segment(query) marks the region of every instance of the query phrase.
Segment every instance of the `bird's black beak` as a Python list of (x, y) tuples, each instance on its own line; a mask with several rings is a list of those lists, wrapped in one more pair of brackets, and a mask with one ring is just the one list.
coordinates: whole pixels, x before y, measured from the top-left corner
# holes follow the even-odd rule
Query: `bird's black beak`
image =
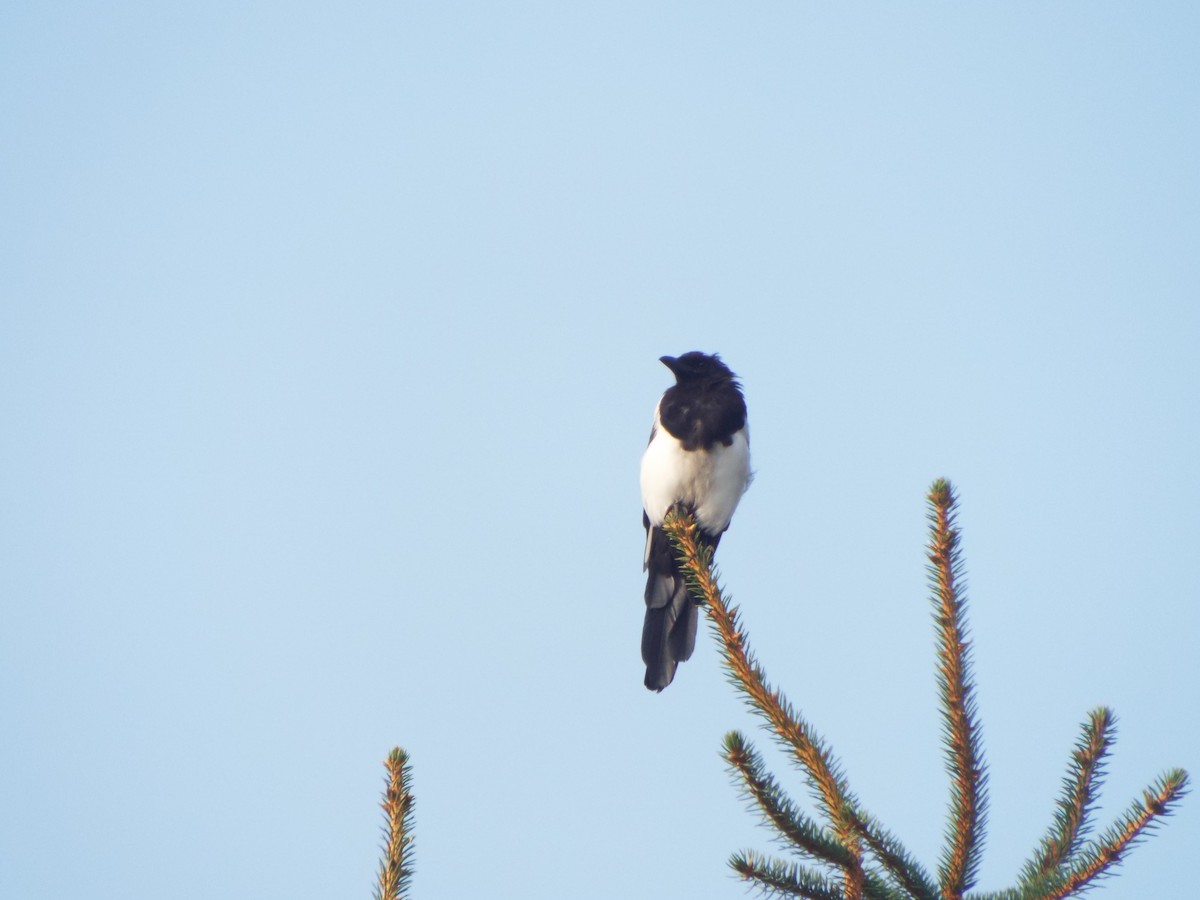
[(678, 360), (676, 357), (667, 356), (660, 357), (660, 362), (661, 362), (674, 373), (677, 373), (675, 366)]

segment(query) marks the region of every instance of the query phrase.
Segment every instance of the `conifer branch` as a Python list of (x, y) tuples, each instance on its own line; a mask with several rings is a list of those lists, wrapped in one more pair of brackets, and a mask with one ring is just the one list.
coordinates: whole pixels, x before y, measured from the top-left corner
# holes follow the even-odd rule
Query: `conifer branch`
[(1063, 792), (1058, 802), (1054, 819), (1035, 856), (1025, 864), (1021, 877), (1021, 883), (1032, 883), (1053, 872), (1077, 852), (1088, 832), (1090, 816), (1094, 810), (1096, 799), (1104, 775), (1104, 763), (1115, 737), (1115, 718), (1109, 708), (1101, 707), (1092, 711), (1072, 754), (1069, 770), (1063, 782)]
[(722, 644), (724, 663), (731, 680), (754, 711), (765, 719), (774, 735), (799, 763), (814, 789), (819, 804), (832, 823), (835, 836), (848, 853), (850, 863), (843, 868), (843, 900), (862, 900), (865, 877), (862, 861), (861, 840), (854, 826), (851, 798), (835, 763), (823, 742), (780, 692), (770, 687), (763, 671), (749, 650), (735, 608), (728, 605), (718, 584), (711, 562), (711, 553), (698, 542), (698, 525), (691, 514), (671, 511), (662, 526), (674, 544), (693, 596), (704, 603), (706, 613)]
[[(829, 832), (798, 809), (768, 771), (760, 755), (744, 736), (735, 731), (726, 735), (724, 758), (739, 776), (741, 789), (765, 823), (774, 829), (780, 842), (794, 852), (829, 866), (843, 869), (852, 863), (847, 851)], [(899, 894), (876, 874), (866, 871), (864, 881), (864, 899), (902, 897), (906, 900), (936, 900), (937, 890), (898, 842), (875, 824), (865, 825), (858, 811), (852, 811), (856, 828), (869, 849), (897, 884)]]
[(947, 900), (957, 900), (974, 884), (979, 864), (986, 809), (986, 774), (981, 750), (965, 616), (966, 599), (962, 589), (963, 571), (956, 525), (956, 498), (949, 482), (941, 478), (933, 483), (928, 498), (930, 527), (929, 570), (938, 634), (938, 683), (941, 696), (947, 768), (951, 776), (951, 810), (947, 830), (947, 844), (939, 870), (942, 896)]
[(796, 807), (766, 768), (760, 755), (743, 735), (735, 731), (726, 735), (724, 759), (741, 778), (742, 790), (755, 807), (766, 823), (774, 827), (782, 841), (793, 851), (836, 868), (844, 869), (853, 863), (848, 851), (824, 828), (807, 816)]
[[(694, 598), (702, 604), (719, 641), (728, 678), (802, 770), (830, 827), (819, 825), (796, 808), (743, 736), (733, 731), (726, 738), (725, 759), (739, 776), (746, 796), (789, 849), (841, 872), (841, 883), (795, 864), (747, 853), (733, 856), (731, 866), (765, 894), (836, 900), (961, 900), (976, 880), (984, 832), (987, 778), (981, 746), (966, 621), (966, 602), (953, 487), (941, 479), (929, 490), (930, 543), (928, 557), (938, 643), (938, 676), (947, 767), (951, 776), (951, 808), (937, 886), (892, 835), (859, 807), (825, 744), (778, 690), (772, 689), (749, 647), (737, 613), (720, 588), (709, 550), (699, 544), (697, 523), (687, 511), (673, 510), (664, 523)], [(1080, 894), (1111, 871), (1133, 845), (1170, 814), (1189, 786), (1184, 770), (1166, 772), (1100, 839), (1085, 843), (1105, 761), (1115, 737), (1115, 719), (1105, 707), (1092, 711), (1076, 746), (1050, 828), (1013, 889), (987, 893), (971, 892), (969, 900), (1060, 900)], [(870, 853), (872, 867), (865, 867), (864, 854)]]
[(386, 785), (381, 806), (385, 814), (384, 842), (378, 875), (378, 882), (374, 895), (377, 900), (402, 900), (406, 897), (413, 872), (414, 838), (413, 828), (415, 799), (411, 790), (411, 769), (409, 757), (401, 747), (395, 747), (384, 762), (387, 773)]
[[(928, 494), (930, 528), (929, 567), (938, 637), (938, 675), (947, 766), (951, 776), (951, 810), (938, 887), (898, 841), (858, 805), (827, 746), (778, 690), (771, 687), (749, 648), (737, 614), (719, 585), (710, 549), (701, 544), (695, 519), (687, 510), (671, 509), (662, 527), (673, 545), (693, 599), (702, 604), (719, 641), (728, 678), (804, 773), (829, 827), (822, 826), (799, 810), (769, 772), (754, 747), (737, 731), (725, 736), (725, 760), (738, 775), (745, 795), (790, 850), (834, 870), (829, 876), (748, 851), (731, 857), (730, 866), (765, 895), (827, 900), (962, 900), (976, 878), (984, 830), (987, 778), (982, 755), (965, 615), (966, 605), (956, 523), (956, 498), (949, 481), (937, 480)], [(1017, 887), (995, 892), (972, 892), (965, 900), (1064, 900), (1084, 892), (1113, 871), (1129, 850), (1170, 815), (1189, 789), (1189, 776), (1180, 768), (1162, 774), (1106, 833), (1085, 844), (1108, 753), (1115, 739), (1115, 716), (1105, 707), (1092, 710), (1076, 744), (1051, 826), (1019, 877)], [(405, 900), (413, 870), (413, 798), (408, 754), (396, 746), (385, 761), (388, 776), (384, 795), (385, 837), (375, 900)]]
[(766, 897), (800, 897), (809, 900), (843, 900), (843, 892), (834, 882), (811, 873), (796, 864), (765, 858), (753, 852), (733, 854), (728, 864), (745, 880), (750, 881)]
[(1123, 859), (1127, 851), (1161, 823), (1161, 819), (1171, 814), (1178, 803), (1188, 791), (1188, 775), (1183, 769), (1173, 769), (1158, 778), (1112, 827), (1096, 841), (1081, 852), (1082, 859), (1073, 866), (1056, 888), (1044, 894), (1044, 900), (1060, 900), (1080, 893), (1104, 876)]
[(939, 895), (939, 891), (921, 865), (914, 859), (897, 839), (866, 813), (856, 809), (853, 813), (855, 827), (870, 852), (898, 886), (905, 892), (905, 896), (914, 900), (935, 900)]

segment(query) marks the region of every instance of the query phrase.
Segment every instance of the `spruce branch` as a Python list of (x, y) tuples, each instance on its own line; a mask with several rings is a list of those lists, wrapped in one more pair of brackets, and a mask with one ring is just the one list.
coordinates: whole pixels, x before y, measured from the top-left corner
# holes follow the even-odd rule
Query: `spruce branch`
[(712, 567), (711, 554), (698, 540), (698, 527), (692, 514), (672, 510), (662, 526), (674, 545), (693, 596), (703, 603), (707, 615), (722, 645), (723, 661), (730, 678), (754, 712), (764, 719), (777, 739), (800, 765), (814, 789), (818, 803), (832, 824), (835, 837), (848, 853), (848, 864), (843, 867), (843, 900), (862, 900), (865, 880), (860, 836), (854, 826), (853, 803), (836, 763), (820, 738), (780, 692), (769, 686), (764, 672), (749, 650), (738, 617), (738, 610), (727, 603)]
[(939, 895), (939, 891), (921, 864), (916, 861), (896, 838), (865, 812), (857, 809), (852, 812), (855, 827), (872, 855), (896, 884), (904, 891), (904, 896), (913, 900), (935, 900)]
[(750, 742), (739, 732), (733, 731), (726, 735), (724, 743), (724, 758), (741, 780), (741, 789), (766, 823), (774, 827), (782, 843), (794, 852), (833, 867), (843, 869), (854, 864), (848, 852), (829, 832), (798, 809), (768, 771), (760, 755)]
[[(950, 482), (937, 480), (929, 492), (930, 545), (928, 554), (938, 646), (938, 677), (947, 767), (951, 775), (951, 808), (947, 831), (948, 842), (939, 869), (939, 887), (897, 840), (871, 817), (851, 794), (831, 751), (780, 691), (771, 687), (748, 645), (738, 614), (720, 587), (710, 548), (700, 542), (697, 523), (689, 510), (670, 510), (662, 527), (670, 539), (694, 600), (703, 607), (721, 647), (727, 677), (802, 771), (829, 826), (821, 825), (799, 810), (768, 770), (755, 748), (737, 731), (726, 735), (723, 757), (740, 780), (742, 791), (787, 849), (830, 870), (824, 874), (748, 851), (730, 857), (730, 866), (763, 894), (823, 900), (1064, 900), (1089, 890), (1115, 869), (1131, 848), (1170, 816), (1189, 789), (1189, 775), (1182, 769), (1167, 770), (1099, 839), (1087, 840), (1107, 757), (1115, 738), (1115, 716), (1104, 706), (1091, 711), (1074, 749), (1051, 826), (1011, 889), (966, 894), (976, 877), (983, 840), (987, 778), (982, 756), (966, 623), (966, 603), (956, 521), (956, 498)], [(375, 900), (404, 900), (413, 872), (413, 799), (409, 756), (397, 746), (384, 762), (388, 777), (384, 794), (385, 836)]]
[(729, 864), (744, 880), (749, 881), (766, 897), (800, 897), (809, 900), (843, 900), (844, 893), (834, 882), (809, 872), (796, 864), (766, 858), (753, 852), (735, 853), (729, 860)]
[[(826, 829), (799, 810), (768, 771), (760, 754), (741, 733), (734, 731), (726, 735), (724, 758), (740, 779), (739, 787), (766, 824), (775, 830), (780, 843), (792, 852), (830, 867), (844, 869), (853, 863), (844, 846)], [(900, 896), (920, 900), (935, 900), (937, 892), (900, 844), (876, 825), (865, 826), (858, 811), (852, 811), (853, 820), (867, 846), (883, 865), (886, 873), (895, 880), (899, 892), (892, 890), (880, 876), (869, 871), (864, 874), (864, 898)]]
[(411, 790), (411, 769), (409, 756), (401, 747), (395, 747), (384, 762), (387, 775), (382, 808), (385, 816), (384, 837), (377, 884), (374, 895), (377, 900), (402, 900), (406, 897), (413, 872), (414, 838), (413, 828), (415, 799)]
[(1188, 775), (1183, 769), (1172, 769), (1161, 776), (1144, 791), (1141, 799), (1135, 801), (1121, 818), (1098, 839), (1080, 852), (1081, 859), (1073, 865), (1056, 888), (1044, 894), (1044, 900), (1056, 900), (1077, 895), (1092, 886), (1099, 879), (1110, 873), (1112, 868), (1121, 862), (1128, 851), (1160, 824), (1163, 818), (1173, 813), (1178, 803), (1188, 791)]
[(986, 811), (986, 772), (982, 755), (965, 615), (966, 600), (963, 588), (963, 568), (956, 524), (957, 501), (951, 483), (941, 478), (933, 483), (928, 497), (930, 529), (929, 571), (938, 641), (938, 683), (942, 704), (943, 728), (947, 768), (951, 777), (951, 808), (947, 831), (947, 845), (939, 869), (942, 898), (957, 900), (974, 884), (979, 866)]
[(1089, 830), (1089, 822), (1103, 778), (1105, 761), (1115, 738), (1115, 717), (1109, 708), (1101, 707), (1090, 712), (1073, 752), (1053, 821), (1035, 856), (1026, 863), (1021, 875), (1022, 884), (1034, 883), (1054, 871), (1078, 851)]
[[(740, 780), (742, 790), (785, 847), (834, 871), (827, 876), (792, 863), (747, 852), (731, 857), (731, 867), (765, 894), (832, 900), (963, 900), (977, 876), (984, 832), (987, 776), (982, 754), (966, 620), (966, 602), (956, 514), (957, 501), (951, 483), (939, 479), (928, 492), (930, 537), (928, 556), (937, 638), (937, 669), (947, 767), (951, 776), (951, 804), (945, 848), (936, 885), (902, 845), (858, 805), (827, 746), (768, 679), (750, 650), (737, 612), (720, 587), (709, 550), (698, 541), (698, 527), (688, 510), (672, 510), (664, 524), (695, 600), (703, 605), (721, 649), (728, 678), (805, 775), (818, 807), (830, 825), (821, 825), (800, 811), (770, 774), (754, 747), (737, 731), (726, 736), (724, 757)], [(1188, 790), (1188, 774), (1178, 769), (1167, 772), (1099, 839), (1087, 841), (1105, 762), (1115, 738), (1115, 716), (1105, 707), (1090, 712), (1072, 756), (1053, 820), (1043, 840), (1020, 874), (1016, 887), (994, 892), (970, 892), (966, 900), (1061, 900), (1081, 894), (1114, 869), (1134, 845), (1169, 815)]]

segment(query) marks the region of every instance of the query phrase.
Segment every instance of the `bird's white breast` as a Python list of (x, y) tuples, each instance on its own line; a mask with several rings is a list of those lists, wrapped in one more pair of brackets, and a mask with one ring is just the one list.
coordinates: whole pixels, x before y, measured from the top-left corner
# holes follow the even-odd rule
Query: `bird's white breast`
[(644, 510), (653, 525), (661, 525), (670, 507), (680, 501), (694, 506), (699, 524), (709, 533), (720, 534), (727, 528), (738, 504), (750, 481), (750, 467), (747, 427), (735, 433), (729, 446), (718, 443), (708, 450), (686, 451), (680, 442), (663, 428), (656, 409), (654, 435), (642, 458), (640, 483)]

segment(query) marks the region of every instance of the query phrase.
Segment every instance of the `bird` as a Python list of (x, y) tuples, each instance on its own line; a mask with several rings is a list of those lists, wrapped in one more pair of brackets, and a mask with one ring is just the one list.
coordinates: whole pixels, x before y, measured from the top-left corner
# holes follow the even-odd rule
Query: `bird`
[(643, 569), (648, 573), (645, 594), (646, 609), (641, 649), (646, 669), (644, 685), (659, 693), (672, 682), (678, 663), (689, 659), (695, 647), (699, 602), (690, 598), (685, 574), (681, 570), (670, 540), (661, 526), (672, 509), (693, 514), (698, 525), (700, 543), (715, 550), (751, 480), (747, 409), (739, 380), (718, 355), (692, 351), (678, 357), (664, 356), (659, 359), (674, 375), (677, 382), (664, 392), (655, 410), (649, 443), (641, 459), (640, 482), (646, 542)]

